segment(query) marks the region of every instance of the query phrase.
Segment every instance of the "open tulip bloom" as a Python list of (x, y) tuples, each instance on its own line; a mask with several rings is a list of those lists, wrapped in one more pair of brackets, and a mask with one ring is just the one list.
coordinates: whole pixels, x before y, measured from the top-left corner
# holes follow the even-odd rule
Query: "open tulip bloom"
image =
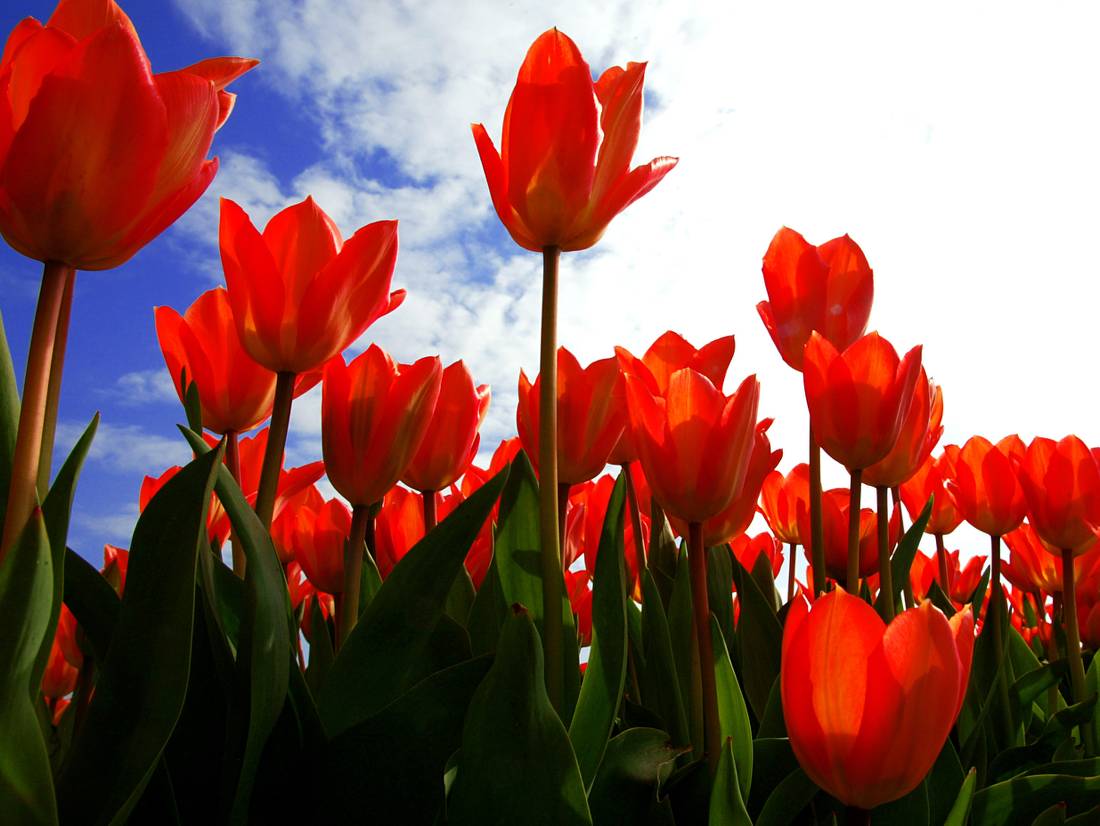
[[(491, 395), (468, 362), (421, 354), (402, 364), (364, 336), (406, 296), (393, 288), (398, 249), (397, 219), (374, 221), (345, 236), (312, 196), (278, 210), (263, 227), (227, 198), (209, 234), (218, 245), (226, 283), (154, 313), (156, 339), (183, 409), (186, 464), (146, 468), (130, 543), (84, 547), (69, 522), (93, 531), (101, 514), (72, 510), (81, 463), (95, 455), (95, 419), (51, 481), (51, 453), (75, 270), (120, 267), (203, 195), (218, 168), (210, 147), (235, 102), (227, 86), (256, 63), (230, 56), (156, 74), (132, 23), (114, 0), (62, 0), (45, 25), (29, 18), (15, 25), (0, 56), (0, 236), (45, 267), (21, 386), (0, 326), (0, 820), (4, 823), (358, 823), (519, 824), (870, 824), (977, 826), (1094, 822), (1100, 799), (1100, 452), (1077, 438), (990, 441), (978, 436), (931, 455), (944, 431), (943, 393), (925, 374), (920, 346), (903, 355), (868, 327), (874, 276), (861, 248), (846, 234), (817, 246), (785, 227), (767, 245), (760, 316), (784, 363), (801, 372), (810, 421), (809, 462), (780, 473), (782, 420), (759, 419), (761, 385), (753, 374), (725, 393), (735, 336), (695, 346), (694, 331), (661, 333), (639, 358), (620, 346), (584, 366), (556, 340), (559, 253), (593, 248), (616, 215), (660, 182), (677, 161), (666, 156), (636, 165), (646, 63), (612, 67), (595, 78), (572, 40), (553, 28), (532, 43), (512, 88), (499, 141), (473, 126), (490, 200), (511, 239), (544, 257), (539, 373), (519, 372), (515, 432), (482, 437)], [(320, 383), (319, 459), (283, 468), (292, 399)], [(943, 539), (964, 520), (993, 537), (989, 561), (959, 535), (948, 553)], [(821, 491), (822, 450), (851, 472), (852, 487)], [(862, 483), (876, 487), (878, 511), (859, 507)], [(1010, 549), (1005, 600), (998, 547), (1003, 534)], [(935, 536), (936, 557), (918, 547), (925, 532)], [(774, 581), (787, 560), (786, 599)], [(901, 501), (914, 524), (903, 534)]]

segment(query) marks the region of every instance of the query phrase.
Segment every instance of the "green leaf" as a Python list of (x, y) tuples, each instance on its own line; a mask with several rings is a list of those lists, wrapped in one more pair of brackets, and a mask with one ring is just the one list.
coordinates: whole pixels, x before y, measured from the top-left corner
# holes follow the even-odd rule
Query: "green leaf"
[(189, 380), (185, 366), (181, 370), (179, 387), (188, 426), (191, 432), (201, 437), (203, 432), (203, 427), (201, 413), (201, 404), (197, 384)]
[(64, 600), (80, 626), (96, 660), (101, 662), (105, 660), (118, 617), (120, 602), (116, 592), (92, 565), (70, 549), (66, 549), (64, 588)]
[(738, 560), (734, 559), (733, 571), (737, 586), (740, 608), (737, 636), (740, 652), (739, 661), (743, 664), (744, 690), (757, 720), (763, 717), (773, 684), (780, 671), (780, 655), (782, 644), (782, 629), (769, 601), (761, 592), (756, 582)]
[(950, 737), (948, 738), (925, 782), (927, 788), (929, 811), (929, 822), (933, 824), (943, 823), (952, 807), (965, 778), (964, 772)]
[(0, 748), (0, 811), (9, 822), (34, 824), (56, 823), (58, 819), (49, 757), (37, 715), (38, 683), (31, 683), (37, 656), (49, 623), (54, 582), (49, 542), (41, 511), (36, 508), (17, 542), (12, 546), (0, 567), (0, 627), (5, 631), (0, 637), (0, 729), (3, 733)]
[(708, 604), (710, 611), (717, 619), (728, 648), (735, 645), (733, 605), (733, 582), (732, 563), (733, 555), (727, 544), (706, 548)]
[(753, 738), (748, 711), (730, 660), (721, 630), (715, 617), (711, 615), (711, 630), (716, 686), (718, 697), (720, 730), (722, 741), (732, 748), (732, 753), (736, 766), (736, 773), (740, 787), (739, 794), (742, 800), (748, 799), (753, 774)]
[[(917, 519), (903, 535), (891, 558), (890, 565), (894, 592), (892, 596), (896, 605), (899, 601), (904, 587), (910, 580), (910, 571), (926, 526), (929, 520), (933, 504), (933, 499), (931, 495)], [(881, 593), (874, 606), (882, 613), (885, 594)]]
[(775, 585), (775, 581), (770, 559), (764, 554), (758, 554), (750, 572), (753, 579), (773, 610), (777, 615), (783, 604)]
[(1048, 808), (1038, 815), (1032, 822), (1032, 826), (1060, 826), (1065, 823), (1066, 817), (1066, 806), (1064, 802), (1058, 802)]
[(175, 726), (184, 703), (189, 678), (197, 556), (206, 546), (206, 516), (215, 470), (221, 460), (221, 449), (196, 459), (175, 476), (156, 494), (139, 518), (131, 544), (126, 590), (122, 599), (116, 627), (82, 728), (73, 744), (66, 769), (59, 779), (58, 800), (63, 820), (86, 822), (124, 822), (146, 785)]
[(497, 569), (495, 554), (484, 579), (476, 595), (467, 620), (467, 629), (470, 635), (472, 651), (477, 655), (494, 652), (504, 622), (509, 614), (509, 610), (504, 598)]
[(318, 700), (318, 711), (330, 738), (374, 715), (425, 676), (425, 663), (431, 663), (433, 635), (442, 618), (447, 592), (503, 487), (508, 474), (502, 472), (472, 495), (417, 544), (397, 564), (337, 656)]
[(310, 625), (312, 633), (309, 639), (309, 660), (305, 675), (307, 684), (314, 695), (318, 695), (327, 677), (335, 658), (335, 654), (329, 630), (329, 623), (325, 618), (319, 602), (311, 599), (311, 610)]
[[(511, 466), (508, 481), (501, 495), (496, 541), (494, 551), (505, 605), (521, 604), (527, 608), (542, 638), (544, 622), (539, 526), (539, 488), (531, 463), (524, 452), (520, 450)], [(572, 610), (563, 581), (561, 606), (563, 687), (565, 691), (561, 712), (563, 720), (568, 724), (572, 716), (580, 687), (579, 654), (576, 641), (577, 635)]]
[(781, 679), (777, 676), (770, 691), (768, 701), (756, 737), (765, 738), (783, 738), (787, 737), (782, 705), (781, 686)]
[(820, 790), (800, 768), (794, 770), (773, 789), (755, 822), (757, 826), (786, 826), (796, 821), (797, 817), (810, 803)]
[(752, 826), (741, 792), (741, 783), (738, 776), (737, 763), (730, 740), (728, 738), (724, 744), (711, 790), (708, 822), (709, 826)]
[(940, 609), (948, 618), (952, 617), (956, 613), (956, 609), (954, 605), (941, 588), (936, 580), (932, 580), (928, 592), (928, 597), (936, 607)]
[(47, 626), (31, 677), (31, 685), (38, 686), (47, 665), (64, 595), (64, 570), (66, 546), (70, 515), (77, 479), (97, 428), (100, 417), (97, 413), (71, 451), (61, 468), (42, 505), (42, 512), (50, 545), (53, 580), (51, 607)]
[(1082, 777), (1067, 775), (1026, 775), (989, 786), (977, 792), (973, 797), (972, 824), (979, 826), (1017, 822), (1028, 822), (1053, 804), (1064, 801), (1069, 804), (1069, 814), (1075, 814), (1100, 803), (1100, 776)]
[(361, 821), (366, 811), (379, 822), (400, 823), (431, 823), (443, 804), (443, 775), (447, 760), (460, 747), (464, 720), (471, 697), (489, 670), (491, 658), (485, 655), (433, 674), (369, 719), (353, 726), (326, 744), (307, 763), (311, 766), (313, 790), (309, 796), (317, 809), (312, 813), (318, 822), (349, 823)]
[(651, 570), (646, 570), (643, 579), (643, 596), (645, 608), (642, 612), (642, 634), (647, 678), (645, 696), (647, 705), (659, 715), (670, 735), (672, 744), (683, 746), (690, 744), (686, 711), (681, 693), (666, 615)]
[(976, 784), (976, 769), (971, 768), (966, 777), (960, 789), (959, 793), (944, 822), (944, 826), (963, 826), (967, 823), (971, 808), (973, 796)]
[(648, 821), (660, 807), (657, 797), (658, 787), (671, 771), (677, 757), (690, 749), (674, 746), (667, 733), (658, 729), (638, 727), (628, 729), (610, 740), (592, 786), (589, 798), (593, 822), (605, 826), (634, 826)]
[(627, 648), (627, 622), (624, 577), (624, 524), (625, 478), (620, 474), (609, 500), (598, 547), (595, 565), (592, 603), (593, 635), (588, 663), (573, 716), (569, 726), (569, 733), (586, 787), (591, 785), (603, 755), (614, 724), (625, 684)]
[(750, 797), (747, 802), (750, 812), (758, 812), (762, 810), (772, 791), (787, 777), (800, 766), (786, 737), (780, 738), (758, 738), (753, 741), (753, 780)]
[(922, 781), (914, 790), (900, 798), (877, 807), (873, 810), (871, 823), (880, 826), (894, 826), (894, 824), (906, 824), (906, 826), (927, 826), (931, 823), (930, 818), (930, 811), (926, 781)]
[[(219, 463), (216, 474), (215, 490), (230, 519), (235, 534), (245, 553), (245, 603), (237, 654), (237, 678), (229, 723), (225, 764), (226, 800), (232, 800), (230, 822), (241, 823), (247, 818), (253, 785), (265, 742), (276, 724), (285, 702), (292, 658), (291, 639), (292, 620), (286, 581), (269, 534), (247, 501), (227, 467)], [(197, 455), (203, 455), (210, 450), (199, 434), (180, 428)]]
[[(1100, 695), (1100, 656), (1094, 655), (1086, 675), (1085, 688), (1086, 695)], [(1094, 712), (1092, 718), (1089, 722), (1093, 732), (1093, 741), (1100, 744), (1100, 702), (1094, 708)], [(1051, 712), (1048, 708), (1048, 717)]]
[[(0, 502), (7, 502), (14, 451), (20, 411), (20, 398), (14, 370), (5, 332), (2, 315), (0, 313)], [(0, 513), (0, 528), (3, 523)]]
[(456, 577), (448, 594), (444, 609), (447, 614), (465, 629), (476, 595), (475, 590), (471, 579), (464, 565)]
[(457, 826), (468, 824), (511, 824), (567, 826), (592, 823), (581, 773), (564, 726), (549, 701), (545, 688), (541, 644), (531, 617), (520, 607), (505, 624), (493, 666), (473, 696), (466, 716), (457, 775), (448, 803), (448, 822)]
[(692, 663), (693, 658), (698, 659), (697, 647), (692, 630), (692, 600), (689, 565), (686, 552), (678, 557), (676, 573), (668, 606), (668, 625), (680, 693), (689, 726), (687, 742), (702, 747), (702, 709), (694, 708), (692, 701), (693, 672)]

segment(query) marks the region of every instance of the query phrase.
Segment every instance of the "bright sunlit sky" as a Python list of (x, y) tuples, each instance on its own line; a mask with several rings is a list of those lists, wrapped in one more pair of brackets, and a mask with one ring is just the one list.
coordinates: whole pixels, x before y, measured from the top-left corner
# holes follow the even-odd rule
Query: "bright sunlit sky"
[[(371, 220), (399, 218), (401, 248), (394, 284), (410, 291), (405, 306), (372, 328), (351, 354), (376, 341), (403, 361), (438, 352), (446, 364), (461, 357), (494, 392), (483, 445), (514, 434), (518, 369), (537, 372), (540, 259), (512, 244), (492, 210), (468, 124), (481, 121), (498, 141), (504, 108), (528, 44), (555, 24), (576, 41), (595, 73), (630, 60), (648, 60), (645, 121), (635, 162), (669, 153), (681, 162), (657, 188), (618, 217), (596, 250), (563, 258), (559, 338), (586, 364), (621, 344), (639, 354), (664, 330), (677, 330), (697, 345), (732, 332), (738, 342), (726, 389), (755, 372), (762, 382), (761, 414), (775, 417), (771, 441), (785, 450), (781, 470), (804, 460), (807, 423), (800, 375), (782, 363), (754, 309), (765, 296), (759, 262), (775, 230), (788, 224), (816, 244), (846, 232), (861, 244), (876, 273), (872, 325), (902, 350), (922, 342), (928, 373), (944, 387), (946, 443), (974, 435), (1077, 435), (1100, 445), (1100, 385), (1096, 380), (1100, 147), (1098, 10), (1090, 3), (583, 2), (388, 2), (357, 0), (133, 0), (126, 4), (157, 72), (220, 53), (258, 57), (263, 65), (235, 84), (237, 110), (214, 142), (222, 171), (205, 197), (177, 225), (118, 270), (79, 275), (63, 395), (59, 452), (63, 452), (96, 409), (104, 418), (76, 500), (70, 544), (97, 562), (104, 542), (128, 545), (141, 478), (189, 457), (173, 425), (183, 417), (154, 338), (153, 306), (167, 304), (180, 310), (221, 279), (217, 245), (217, 196), (233, 197), (261, 227), (273, 213), (311, 193), (347, 235)], [(41, 265), (0, 249), (0, 303), (21, 376)], [(289, 447), (291, 464), (320, 458), (319, 391), (297, 402)], [(0, 27), (6, 33), (23, 16), (49, 17), (52, 1), (3, 0)], [(960, 531), (948, 545), (985, 553), (984, 538)], [(843, 484), (843, 472), (827, 463), (826, 484)]]

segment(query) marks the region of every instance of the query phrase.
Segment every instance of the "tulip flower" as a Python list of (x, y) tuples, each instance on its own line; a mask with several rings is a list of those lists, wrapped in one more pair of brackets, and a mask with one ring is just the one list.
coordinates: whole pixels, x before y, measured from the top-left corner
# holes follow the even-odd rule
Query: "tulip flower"
[(968, 609), (948, 619), (928, 601), (902, 613), (887, 626), (870, 605), (840, 589), (818, 598), (810, 608), (804, 600), (796, 600), (786, 620), (782, 644), (781, 697), (789, 741), (800, 766), (817, 785), (848, 806), (869, 810), (908, 794), (926, 777), (938, 756), (962, 706), (969, 677), (974, 641), (974, 622)]
[(817, 331), (838, 350), (843, 351), (863, 335), (869, 318), (873, 296), (873, 273), (860, 247), (846, 234), (818, 246), (811, 245), (796, 231), (783, 227), (775, 234), (763, 260), (763, 276), (769, 299), (758, 304), (756, 309), (785, 362), (796, 370), (803, 370), (803, 352), (812, 332)]
[[(666, 395), (655, 395), (644, 381), (628, 374), (626, 380), (628, 406), (635, 443), (653, 496), (667, 513), (688, 522), (688, 546), (696, 638), (701, 663), (712, 662), (707, 596), (704, 521), (719, 514), (743, 487), (755, 441), (759, 385), (754, 375), (746, 378), (732, 396), (726, 397), (707, 377), (688, 367), (671, 374)], [(716, 770), (720, 747), (717, 698), (713, 669), (701, 669), (704, 710), (705, 753), (712, 773)]]
[(933, 581), (937, 582), (944, 594), (958, 606), (962, 606), (969, 600), (980, 581), (986, 560), (985, 556), (975, 556), (970, 558), (964, 567), (960, 561), (960, 551), (945, 552), (947, 575), (946, 580), (940, 576), (938, 561), (918, 551), (915, 556), (910, 572), (911, 587), (916, 598), (921, 599), (927, 597)]
[(346, 365), (341, 356), (329, 362), (325, 368), (322, 399), (322, 444), (325, 467), (330, 482), (354, 507), (348, 562), (345, 566), (344, 609), (338, 628), (338, 645), (350, 633), (358, 617), (358, 591), (363, 549), (370, 524), (369, 507), (381, 502), (387, 491), (397, 483), (418, 449), (431, 420), (440, 391), (442, 366), (438, 357), (426, 357), (410, 365), (397, 364), (376, 344)]
[[(626, 424), (623, 407), (623, 381), (615, 358), (600, 359), (583, 368), (572, 353), (562, 346), (558, 349), (557, 454), (558, 480), (561, 486), (578, 484), (592, 479), (602, 471)], [(519, 381), (519, 401), (517, 411), (517, 427), (523, 447), (539, 471), (540, 376), (532, 384), (522, 370)]]
[(640, 359), (634, 356), (625, 348), (618, 346), (614, 349), (623, 372), (644, 381), (652, 393), (666, 395), (672, 374), (683, 368), (690, 368), (703, 375), (717, 388), (721, 388), (735, 350), (735, 340), (733, 335), (717, 339), (697, 349), (677, 333), (668, 330), (654, 342)]
[[(655, 186), (676, 163), (675, 158), (660, 158), (631, 170), (630, 163), (640, 132), (645, 64), (630, 63), (626, 68), (612, 67), (595, 82), (575, 43), (555, 28), (542, 34), (529, 49), (506, 110), (499, 154), (482, 124), (471, 126), (495, 210), (518, 245), (543, 254), (542, 322), (540, 335), (541, 421), (539, 437), (540, 498), (540, 564), (544, 606), (561, 603), (560, 558), (558, 521), (556, 328), (558, 271), (561, 251), (584, 250), (597, 242), (613, 217)], [(562, 628), (557, 621), (543, 623), (544, 667), (551, 704), (560, 711), (563, 697)]]
[(977, 529), (992, 536), (998, 537), (1008, 533), (1020, 525), (1026, 513), (1026, 504), (1023, 491), (1017, 479), (1015, 465), (1023, 456), (1026, 447), (1017, 435), (1010, 435), (994, 445), (983, 437), (975, 436), (967, 441), (957, 455), (953, 466), (954, 476), (947, 479), (947, 485), (963, 518)]
[(281, 563), (285, 566), (294, 560), (293, 534), (299, 510), (305, 508), (317, 512), (326, 502), (315, 484), (311, 484), (296, 492), (283, 498), (282, 506), (273, 520), (270, 533), (274, 547)]
[[(844, 580), (848, 566), (848, 534), (850, 518), (850, 490), (843, 488), (837, 488), (824, 491), (822, 499), (823, 513), (823, 554), (826, 576), (840, 582)], [(869, 508), (862, 508), (858, 517), (859, 578), (866, 578), (878, 572), (880, 563), (877, 545), (877, 517), (875, 511)], [(900, 511), (895, 508), (889, 521), (889, 541), (891, 551), (900, 539)], [(806, 509), (800, 509), (797, 518), (800, 535), (804, 538), (810, 535), (810, 515)], [(814, 557), (812, 539), (804, 543), (807, 557), (812, 563)]]
[(802, 462), (791, 469), (786, 476), (776, 470), (771, 471), (765, 479), (760, 491), (760, 510), (773, 534), (782, 542), (792, 545), (804, 544), (798, 520), (798, 514), (801, 509), (808, 513), (809, 485), (809, 466)]
[(203, 194), (217, 171), (217, 160), (206, 158), (215, 132), (227, 119), (234, 100), (224, 87), (257, 64), (253, 60), (222, 58), (206, 60), (180, 71), (155, 74), (132, 23), (113, 0), (61, 0), (45, 26), (28, 16), (10, 32), (0, 60), (0, 234), (16, 251), (45, 264), (27, 363), (0, 557), (11, 547), (34, 507), (36, 485), (43, 498), (47, 487), (57, 407), (76, 269), (101, 270), (119, 266), (174, 222)]
[(352, 516), (350, 510), (337, 498), (325, 502), (315, 510), (308, 506), (299, 507), (294, 514), (291, 530), (291, 544), (294, 559), (300, 566), (305, 575), (318, 590), (335, 595), (342, 594), (344, 586), (344, 567), (345, 543), (350, 533)]
[(943, 398), (941, 389), (927, 378), (925, 371), (921, 366), (911, 399), (894, 446), (884, 458), (864, 469), (862, 479), (864, 483), (875, 487), (894, 488), (909, 480), (918, 470), (930, 455), (942, 435)]
[(117, 594), (121, 597), (125, 589), (126, 574), (128, 569), (129, 550), (105, 543), (104, 550), (104, 563), (101, 572), (103, 576), (111, 585)]
[[(599, 546), (608, 506), (616, 481), (611, 475), (604, 475), (584, 486), (579, 486), (578, 495), (570, 498), (571, 504), (575, 503), (582, 516), (579, 534), (579, 554), (583, 556), (585, 568), (590, 574), (594, 575)], [(641, 582), (638, 564), (639, 554), (637, 537), (631, 520), (624, 520), (624, 558), (628, 592), (637, 600), (641, 600)], [(650, 518), (643, 514), (640, 518), (641, 532), (640, 545), (647, 545), (650, 533)], [(570, 533), (567, 523), (567, 538)]]
[[(762, 554), (767, 560), (773, 577), (778, 576), (784, 561), (781, 542), (771, 534), (764, 532), (750, 537), (747, 533), (742, 533), (732, 538), (729, 543), (731, 551), (745, 570), (752, 572), (759, 558)], [(733, 589), (736, 593), (736, 582)]]
[(555, 28), (545, 32), (530, 46), (505, 113), (499, 154), (482, 123), (471, 126), (496, 213), (517, 244), (538, 253), (551, 246), (567, 252), (594, 246), (613, 217), (654, 187), (675, 166), (677, 159), (663, 156), (633, 170), (629, 168), (641, 126), (645, 63), (629, 63), (626, 68), (612, 67), (593, 83), (591, 71), (573, 41)]
[[(437, 403), (420, 447), (403, 473), (401, 481), (424, 494), (425, 507), (431, 505), (434, 512), (435, 498), (433, 494), (452, 484), (463, 474), (476, 455), (480, 444), (479, 428), (483, 422), (490, 403), (490, 391), (487, 385), (475, 386), (471, 375), (462, 361), (457, 361), (443, 370)], [(435, 523), (435, 516), (433, 512), (430, 519), (426, 518), (430, 529)]]
[(43, 674), (41, 690), (45, 697), (55, 700), (70, 694), (76, 689), (79, 673), (84, 661), (83, 653), (77, 641), (78, 626), (75, 617), (63, 602), (61, 609), (47, 664)]
[[(1003, 575), (1015, 588), (1043, 597), (1061, 595), (1063, 586), (1061, 552), (1058, 548), (1048, 545), (1027, 521), (1003, 537), (1010, 552), (1002, 567)], [(1080, 582), (1089, 577), (1093, 569), (1100, 565), (1100, 554), (1091, 549), (1074, 557), (1075, 579)]]

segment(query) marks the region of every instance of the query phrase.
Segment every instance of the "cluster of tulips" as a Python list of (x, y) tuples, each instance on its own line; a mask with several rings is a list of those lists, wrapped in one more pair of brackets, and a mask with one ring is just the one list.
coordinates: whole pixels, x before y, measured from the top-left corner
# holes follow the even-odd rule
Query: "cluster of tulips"
[[(810, 421), (808, 462), (781, 473), (753, 375), (725, 394), (734, 336), (697, 347), (669, 330), (639, 357), (622, 347), (585, 367), (555, 339), (560, 253), (592, 248), (616, 215), (659, 183), (675, 158), (630, 167), (641, 124), (645, 63), (610, 68), (595, 80), (574, 42), (554, 29), (529, 48), (506, 111), (499, 151), (481, 124), (472, 127), (494, 208), (513, 240), (543, 257), (541, 363), (534, 381), (519, 373), (517, 433), (477, 465), (490, 394), (460, 360), (446, 367), (434, 355), (400, 365), (373, 343), (348, 363), (343, 353), (406, 297), (391, 287), (397, 261), (397, 221), (371, 222), (346, 239), (312, 197), (281, 210), (260, 232), (240, 205), (223, 199), (218, 233), (226, 286), (203, 292), (184, 313), (158, 307), (155, 331), (185, 412), (193, 462), (146, 477), (130, 549), (106, 546), (100, 572), (66, 546), (69, 510), (96, 418), (51, 481), (51, 462), (75, 272), (120, 266), (200, 198), (218, 168), (207, 152), (234, 105), (226, 86), (256, 61), (216, 57), (177, 72), (153, 74), (133, 24), (112, 0), (62, 0), (45, 26), (28, 17), (10, 34), (0, 62), (0, 232), (12, 247), (45, 266), (21, 396), (0, 334), (0, 628), (0, 812), (12, 822), (264, 822), (377, 819), (386, 823), (709, 824), (856, 823), (1085, 823), (1100, 818), (1100, 659), (1084, 657), (1100, 644), (1100, 455), (1078, 439), (974, 439), (941, 448), (943, 393), (926, 375), (919, 346), (902, 355), (868, 327), (874, 275), (859, 246), (846, 235), (816, 246), (784, 227), (764, 253), (761, 317), (783, 360), (803, 376)], [(321, 383), (323, 462), (283, 467), (293, 400)], [(991, 537), (989, 557), (947, 549), (946, 539), (963, 520)], [(849, 471), (851, 487), (822, 491), (822, 451)], [(918, 550), (923, 533), (935, 537), (934, 557)], [(875, 489), (875, 508), (862, 508), (863, 486)], [(759, 513), (770, 531), (748, 534)], [(325, 500), (322, 475), (340, 496)]]

